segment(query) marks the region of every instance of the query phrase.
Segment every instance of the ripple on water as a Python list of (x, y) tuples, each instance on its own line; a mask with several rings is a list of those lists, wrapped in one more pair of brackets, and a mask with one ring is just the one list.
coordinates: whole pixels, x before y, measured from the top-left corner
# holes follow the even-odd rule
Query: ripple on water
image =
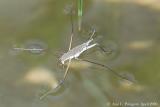
[(40, 54), (44, 53), (47, 48), (48, 48), (47, 44), (42, 41), (38, 40), (29, 40), (31, 41), (27, 41), (25, 44), (25, 47), (31, 49), (41, 49), (39, 50), (31, 50), (30, 52), (34, 54)]
[(29, 40), (25, 42), (21, 45), (20, 43), (20, 45), (14, 44), (14, 46), (10, 49), (9, 53), (12, 55), (17, 55), (21, 53), (21, 52), (25, 52), (26, 51), (32, 54), (36, 54), (40, 55), (45, 54), (46, 51), (48, 47), (46, 43), (40, 40)]

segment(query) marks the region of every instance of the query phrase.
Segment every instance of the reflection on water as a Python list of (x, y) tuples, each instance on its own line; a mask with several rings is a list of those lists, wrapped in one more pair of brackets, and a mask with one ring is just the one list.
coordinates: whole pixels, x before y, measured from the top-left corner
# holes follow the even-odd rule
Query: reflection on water
[[(102, 0), (84, 1), (85, 4), (82, 28), (85, 32), (88, 26), (94, 26), (98, 27), (98, 35), (102, 35), (102, 39), (98, 42), (107, 49), (109, 48), (113, 49), (113, 54), (109, 55), (106, 55), (100, 52), (96, 48), (84, 53), (81, 57), (84, 59), (88, 59), (108, 65), (119, 73), (127, 76), (136, 82), (131, 84), (115, 76), (106, 69), (101, 68), (88, 63), (77, 61), (72, 62), (67, 79), (63, 87), (57, 92), (50, 95), (45, 99), (40, 101), (39, 99), (39, 95), (54, 86), (63, 77), (64, 69), (57, 64), (59, 58), (54, 55), (59, 50), (66, 51), (69, 43), (68, 42), (70, 34), (70, 18), (63, 12), (66, 4), (70, 4), (72, 0), (68, 1), (42, 0), (11, 0), (13, 1), (5, 0), (0, 0), (0, 69), (0, 107), (61, 107), (112, 107), (107, 105), (112, 102), (126, 102), (124, 101), (133, 102), (154, 102), (159, 104), (153, 107), (158, 107), (160, 103), (160, 86), (158, 83), (160, 80), (159, 64), (160, 66), (160, 53), (159, 42), (158, 40), (160, 31), (159, 27), (160, 25), (159, 21), (160, 13), (159, 9), (151, 8), (150, 4), (147, 6), (141, 5), (144, 0), (139, 1), (140, 3), (136, 0), (133, 2), (126, 0), (122, 2), (118, 2), (109, 0)], [(74, 46), (84, 42), (83, 38), (88, 38), (88, 35), (80, 35), (75, 29)], [(28, 52), (23, 50), (14, 50), (14, 48), (33, 49)], [(78, 23), (75, 15), (74, 22)], [(39, 90), (44, 90), (43, 92), (39, 92)], [(32, 50), (34, 49), (40, 49), (38, 50)]]
[(128, 46), (129, 49), (140, 50), (146, 49), (147, 48), (151, 48), (153, 46), (154, 42), (155, 41), (148, 40), (146, 41), (134, 41), (129, 43)]
[(52, 87), (55, 87), (52, 85), (57, 85), (57, 80), (55, 76), (55, 75), (52, 74), (51, 71), (48, 70), (43, 68), (35, 68), (33, 69), (29, 71), (28, 70), (26, 75), (25, 73), (24, 81), (34, 84), (46, 84)]
[(47, 49), (47, 48), (46, 44), (40, 41), (35, 40), (37, 41), (33, 40), (31, 41), (26, 41), (28, 42), (24, 43), (24, 47), (23, 45), (19, 47), (15, 45), (14, 46), (12, 50), (11, 48), (11, 54), (14, 55), (17, 53), (17, 54), (24, 51), (29, 52), (33, 54), (44, 54)]

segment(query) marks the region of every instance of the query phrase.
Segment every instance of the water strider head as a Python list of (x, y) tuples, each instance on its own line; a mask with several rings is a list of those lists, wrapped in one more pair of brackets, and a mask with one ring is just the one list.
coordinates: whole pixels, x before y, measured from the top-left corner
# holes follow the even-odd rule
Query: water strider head
[(58, 62), (60, 62), (60, 64), (64, 65), (65, 61), (66, 61), (73, 58), (75, 56), (71, 55), (70, 55), (69, 51), (70, 52), (69, 50), (67, 53), (65, 53), (60, 57)]
[(64, 65), (64, 61), (63, 63), (60, 57), (58, 60), (58, 64), (61, 66)]
[(62, 65), (64, 65), (65, 59), (64, 57), (65, 53), (59, 58), (58, 62)]

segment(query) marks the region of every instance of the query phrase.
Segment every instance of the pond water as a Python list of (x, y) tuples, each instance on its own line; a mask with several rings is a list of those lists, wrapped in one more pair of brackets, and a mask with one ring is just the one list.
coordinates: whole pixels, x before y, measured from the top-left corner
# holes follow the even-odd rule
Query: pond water
[[(159, 1), (154, 0), (146, 2), (145, 0), (92, 0), (84, 1), (84, 12), (82, 22), (82, 28), (81, 32), (78, 32), (77, 21), (77, 2), (70, 0), (11, 0), (0, 0), (0, 80), (0, 107), (121, 107), (160, 107), (160, 66), (160, 8)], [(125, 76), (134, 81), (134, 83), (129, 82), (116, 76), (107, 69), (94, 65), (90, 63), (73, 60), (70, 67), (65, 83), (61, 88), (49, 95), (44, 100), (39, 100), (40, 96), (52, 87), (56, 85), (61, 78), (63, 77), (65, 69), (58, 64), (58, 59), (62, 54), (68, 50), (69, 43), (71, 32), (71, 27), (70, 16), (66, 14), (65, 7), (73, 3), (75, 10), (73, 18), (74, 20), (74, 30), (73, 47), (87, 41), (91, 27), (95, 27), (96, 31), (95, 41), (107, 50), (112, 50), (111, 54), (106, 54), (98, 48), (91, 49), (80, 56), (80, 58), (86, 59), (110, 66), (113, 69), (120, 74)], [(30, 51), (14, 49), (16, 48), (39, 49)]]

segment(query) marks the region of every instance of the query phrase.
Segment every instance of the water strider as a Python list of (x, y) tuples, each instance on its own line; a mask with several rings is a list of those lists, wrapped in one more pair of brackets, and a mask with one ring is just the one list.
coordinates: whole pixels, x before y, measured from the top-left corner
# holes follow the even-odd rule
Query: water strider
[[(79, 45), (72, 48), (72, 40), (74, 35), (73, 31), (74, 32), (73, 28), (74, 28), (73, 24), (72, 13), (72, 8), (71, 10), (71, 18), (70, 16), (71, 20), (72, 28), (70, 40), (69, 44), (69, 48), (67, 52), (62, 55), (59, 59), (60, 62), (62, 62), (60, 63), (64, 65), (66, 61), (68, 61), (67, 66), (65, 70), (64, 76), (63, 77), (59, 82), (57, 85), (57, 86), (52, 87), (52, 89), (48, 91), (41, 96), (40, 95), (40, 99), (42, 99), (46, 96), (51, 93), (56, 89), (61, 86), (64, 82), (67, 76), (69, 69), (72, 58), (73, 59), (80, 61), (83, 61), (91, 63), (102, 67), (106, 68), (112, 72), (116, 75), (122, 78), (123, 79), (130, 81), (129, 79), (123, 76), (116, 72), (106, 65), (91, 61), (90, 61), (86, 59), (79, 59), (79, 56), (84, 52), (96, 46), (98, 46), (102, 51), (106, 52), (108, 52), (104, 49), (97, 43), (90, 44), (92, 41), (93, 43), (93, 37), (95, 33), (95, 31), (94, 29), (88, 41), (85, 42)], [(33, 49), (27, 48), (29, 49), (25, 48), (27, 49), (21, 48), (14, 48), (18, 50), (29, 51), (42, 51), (41, 49), (31, 48)]]
[[(85, 42), (79, 45), (72, 48), (72, 41), (74, 34), (74, 29), (72, 15), (73, 9), (70, 9), (71, 17), (70, 16), (72, 28), (71, 33), (69, 45), (69, 48), (67, 52), (62, 55), (59, 59), (60, 62), (62, 62), (60, 63), (64, 65), (66, 61), (68, 61), (67, 66), (65, 70), (65, 72), (62, 79), (59, 82), (56, 87), (54, 85), (51, 90), (48, 91), (41, 96), (40, 95), (40, 99), (42, 99), (51, 93), (63, 84), (67, 76), (69, 69), (72, 58), (73, 59), (80, 61), (84, 61), (90, 63), (106, 68), (112, 72), (119, 77), (126, 80), (130, 81), (132, 81), (127, 78), (123, 76), (116, 72), (106, 65), (105, 65), (95, 62), (84, 59), (79, 59), (79, 56), (84, 52), (96, 46), (97, 46), (104, 52), (108, 53), (108, 51), (107, 51), (103, 48), (97, 43), (90, 44), (92, 41), (93, 43), (93, 37), (95, 33), (95, 31), (94, 29), (88, 41)], [(110, 54), (110, 51), (109, 52)]]
[(90, 45), (90, 44), (93, 40), (93, 38), (92, 38), (95, 33), (95, 30), (94, 30), (90, 38), (87, 42), (81, 44), (73, 48), (67, 52), (62, 55), (59, 60), (60, 60), (61, 63), (64, 64), (64, 62), (70, 59), (70, 60), (74, 58), (77, 59), (78, 59), (79, 56), (85, 51), (99, 44), (97, 43), (95, 43)]
[[(81, 54), (89, 49), (94, 47), (97, 46), (104, 52), (108, 52), (97, 43), (91, 44), (91, 45), (89, 44), (93, 41), (93, 37), (95, 33), (95, 31), (94, 29), (92, 34), (93, 35), (91, 35), (89, 40), (71, 49), (69, 48), (70, 49), (59, 58), (59, 59), (61, 63), (62, 64), (64, 65), (67, 60), (69, 62), (65, 71), (65, 73), (63, 77), (57, 85), (56, 87), (51, 87), (54, 88), (48, 91), (39, 98), (42, 99), (48, 95), (49, 94), (53, 92), (53, 90), (54, 90), (61, 86), (64, 82), (66, 78), (70, 64), (71, 60), (74, 59), (79, 61), (83, 61), (97, 65), (101, 67), (102, 67), (106, 68), (117, 76), (128, 81), (133, 82), (133, 81), (126, 77), (121, 75), (113, 70), (113, 69), (106, 65), (102, 64), (92, 61), (85, 59), (79, 59), (79, 57)], [(71, 43), (70, 41), (70, 45), (71, 47)], [(72, 36), (73, 38), (73, 35)], [(72, 42), (72, 39), (71, 40)]]

